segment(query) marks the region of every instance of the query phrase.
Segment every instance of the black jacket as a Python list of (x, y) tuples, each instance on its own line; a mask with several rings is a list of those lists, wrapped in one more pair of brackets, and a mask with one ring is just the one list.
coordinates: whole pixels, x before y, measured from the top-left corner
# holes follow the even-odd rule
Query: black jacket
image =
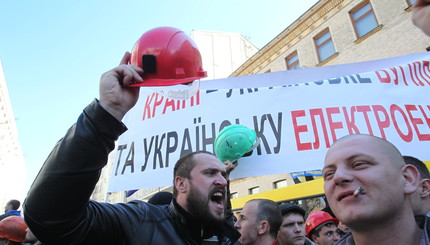
[(88, 200), (100, 176), (101, 170), (106, 163), (109, 152), (113, 150), (115, 141), (127, 128), (107, 112), (94, 100), (83, 112), (75, 125), (70, 128), (64, 138), (58, 142), (46, 161), (31, 187), (24, 205), (25, 219), (28, 225), (35, 235), (45, 244), (137, 244), (202, 244), (202, 236), (209, 237), (216, 234), (220, 240), (219, 244), (233, 244), (240, 235), (232, 226), (226, 223), (217, 227), (203, 227), (198, 221), (194, 219), (174, 201), (169, 205), (156, 206), (140, 201), (117, 204), (100, 203)]

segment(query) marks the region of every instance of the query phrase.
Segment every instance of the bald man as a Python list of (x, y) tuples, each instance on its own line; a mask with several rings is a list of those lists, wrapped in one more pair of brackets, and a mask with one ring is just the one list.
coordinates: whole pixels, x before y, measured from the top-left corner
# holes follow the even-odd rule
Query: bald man
[(275, 240), (280, 226), (282, 222), (282, 216), (278, 205), (274, 201), (266, 199), (253, 199), (246, 202), (234, 226), (241, 234), (239, 241), (241, 245), (270, 245), (275, 244)]
[(402, 156), (395, 146), (383, 139), (368, 135), (348, 135), (338, 140), (331, 146), (326, 155), (323, 171), (324, 182), (324, 189), (330, 206), (336, 217), (348, 226), (351, 230), (351, 234), (343, 237), (337, 244), (354, 244), (358, 245), (373, 244), (429, 244), (429, 231), (421, 229), (415, 220), (411, 204), (410, 195), (415, 192), (418, 186), (419, 173), (416, 167), (405, 164)]

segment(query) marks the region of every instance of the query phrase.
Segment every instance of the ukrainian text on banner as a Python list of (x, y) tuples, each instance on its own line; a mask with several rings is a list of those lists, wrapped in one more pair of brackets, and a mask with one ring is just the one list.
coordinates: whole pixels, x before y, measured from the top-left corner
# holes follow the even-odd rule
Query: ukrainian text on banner
[[(212, 151), (214, 138), (222, 128), (230, 124), (242, 124), (255, 130), (261, 142), (251, 156), (240, 159), (240, 164), (233, 173), (233, 178), (321, 169), (327, 149), (335, 140), (347, 134), (360, 133), (376, 135), (385, 138), (397, 145), (403, 154), (415, 156), (424, 160), (430, 160), (430, 99), (430, 71), (427, 59), (403, 64), (385, 69), (327, 79), (321, 74), (321, 80), (292, 85), (238, 89), (202, 90), (191, 99), (182, 101), (168, 99), (147, 90), (142, 90), (138, 103), (127, 115), (125, 122), (129, 130), (120, 137), (115, 153), (110, 182), (109, 192), (160, 186), (172, 185), (174, 163), (180, 156), (191, 151), (202, 150)], [(306, 76), (306, 69), (301, 71), (305, 82)], [(254, 76), (247, 76), (250, 81)]]

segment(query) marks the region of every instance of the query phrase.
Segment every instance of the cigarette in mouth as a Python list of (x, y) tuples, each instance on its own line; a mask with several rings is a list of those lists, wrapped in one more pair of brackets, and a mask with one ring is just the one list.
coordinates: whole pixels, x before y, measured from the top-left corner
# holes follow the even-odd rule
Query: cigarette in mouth
[(361, 186), (355, 190), (353, 194), (355, 196), (357, 196), (364, 191), (364, 187)]

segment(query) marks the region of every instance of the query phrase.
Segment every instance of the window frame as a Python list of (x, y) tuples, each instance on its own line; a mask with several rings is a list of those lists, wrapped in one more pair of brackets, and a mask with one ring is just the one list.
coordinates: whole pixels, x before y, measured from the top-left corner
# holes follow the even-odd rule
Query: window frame
[[(250, 195), (260, 193), (260, 187), (259, 186), (255, 186), (248, 189), (248, 194)], [(253, 193), (253, 190), (255, 190), (258, 189), (258, 192)]]
[[(282, 180), (278, 180), (273, 182), (273, 189), (277, 189), (282, 188), (288, 186), (288, 183), (286, 179), (280, 179)], [(285, 182), (285, 186), (279, 187), (277, 187), (277, 184), (282, 182)]]
[[(317, 53), (318, 57), (318, 61), (319, 63), (323, 62), (328, 59), (335, 54), (336, 54), (336, 50), (334, 44), (333, 38), (331, 34), (330, 29), (329, 27), (328, 27), (324, 29), (319, 33), (315, 36), (313, 38), (314, 43)], [(329, 43), (327, 42), (331, 41), (333, 45), (333, 53), (326, 58), (327, 59), (322, 60), (321, 57), (320, 47), (324, 46), (324, 44)], [(322, 43), (319, 45), (318, 46), (317, 40), (327, 33), (329, 33), (330, 38), (326, 40)]]
[[(297, 50), (296, 50), (290, 54), (285, 58), (285, 62), (286, 64), (287, 70), (295, 70), (302, 68), (300, 66), (300, 61)], [(291, 63), (291, 65), (289, 65), (289, 61), (295, 56), (297, 56), (297, 60)], [(298, 64), (298, 67), (295, 66)], [(291, 68), (291, 67), (295, 67), (292, 69)]]
[[(350, 17), (352, 25), (353, 25), (354, 31), (357, 39), (359, 39), (363, 37), (368, 33), (379, 26), (378, 20), (377, 20), (375, 12), (373, 6), (370, 1), (371, 0), (367, 0), (360, 3), (352, 9), (349, 12)], [(361, 36), (359, 34), (357, 27), (357, 23), (361, 20), (369, 15), (371, 13), (375, 21), (375, 25), (374, 28), (373, 28), (366, 33)], [(359, 17), (360, 18), (354, 19), (353, 14), (355, 13), (365, 6), (368, 5), (370, 6), (370, 10), (369, 10)]]

